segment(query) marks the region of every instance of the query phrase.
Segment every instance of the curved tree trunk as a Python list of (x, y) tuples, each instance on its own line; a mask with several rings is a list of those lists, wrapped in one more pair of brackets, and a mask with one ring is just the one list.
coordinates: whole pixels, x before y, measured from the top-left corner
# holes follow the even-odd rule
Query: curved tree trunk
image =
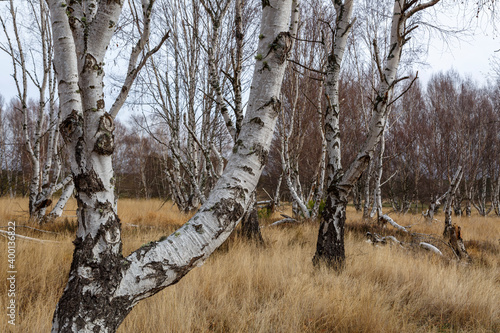
[(78, 225), (72, 262), (68, 282), (54, 314), (52, 332), (114, 332), (127, 315), (138, 302), (177, 282), (194, 267), (201, 265), (216, 248), (221, 245), (240, 221), (248, 207), (253, 192), (266, 162), (280, 105), (279, 95), (287, 58), (291, 46), (290, 27), (291, 0), (264, 2), (258, 51), (264, 57), (256, 63), (246, 116), (239, 138), (223, 174), (196, 215), (182, 227), (164, 240), (150, 243), (138, 249), (127, 257), (122, 256), (121, 226), (116, 210), (113, 171), (111, 157), (114, 147), (113, 118), (105, 111), (103, 89), (103, 67), (106, 50), (121, 12), (121, 4), (115, 1), (99, 2), (98, 9), (93, 1), (75, 2), (62, 6), (59, 1), (49, 0), (56, 53), (54, 65), (58, 74), (60, 105), (63, 111), (62, 134), (68, 149), (78, 205)]

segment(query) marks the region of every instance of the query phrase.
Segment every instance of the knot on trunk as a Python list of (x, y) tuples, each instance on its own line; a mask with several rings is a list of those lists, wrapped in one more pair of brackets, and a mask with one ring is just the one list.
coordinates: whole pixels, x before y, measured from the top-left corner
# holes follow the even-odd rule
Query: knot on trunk
[(60, 124), (59, 129), (60, 127), (60, 132), (65, 142), (66, 143), (71, 142), (73, 136), (76, 132), (79, 127), (80, 129), (83, 124), (83, 118), (78, 113), (76, 110), (72, 110), (72, 111), (68, 117)]
[(291, 50), (292, 44), (291, 34), (288, 32), (280, 32), (270, 46), (270, 51), (273, 51), (275, 56), (277, 60), (280, 64), (284, 63), (288, 56), (289, 51)]
[(100, 119), (100, 121), (98, 129), (98, 133), (101, 132), (95, 143), (94, 147), (94, 151), (102, 155), (112, 155), (114, 148), (114, 137), (113, 132), (115, 127), (114, 122), (111, 116), (106, 112)]

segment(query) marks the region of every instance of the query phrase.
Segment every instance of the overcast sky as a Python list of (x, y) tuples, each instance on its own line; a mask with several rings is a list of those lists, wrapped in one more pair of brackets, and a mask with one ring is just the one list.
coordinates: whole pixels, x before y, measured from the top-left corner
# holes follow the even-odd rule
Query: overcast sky
[[(469, 32), (469, 36), (463, 37), (461, 41), (454, 39), (449, 39), (447, 43), (438, 38), (432, 38), (429, 47), (429, 53), (426, 60), (428, 65), (418, 69), (420, 77), (424, 83), (429, 79), (432, 73), (454, 69), (461, 74), (470, 76), (479, 83), (484, 84), (488, 79), (491, 69), (490, 65), (492, 57), (500, 57), (500, 52), (494, 52), (500, 49), (500, 36), (494, 36), (492, 28), (485, 25), (481, 26), (476, 22), (474, 30)], [(12, 71), (11, 60), (4, 52), (0, 51), (0, 93), (7, 101), (16, 95), (16, 91), (14, 82), (11, 76)], [(461, 17), (455, 13), (448, 11), (448, 16), (440, 13), (436, 23), (449, 22), (452, 27), (455, 23), (460, 24)], [(0, 41), (6, 41), (2, 34), (0, 34)], [(0, 7), (6, 3), (0, 2)]]

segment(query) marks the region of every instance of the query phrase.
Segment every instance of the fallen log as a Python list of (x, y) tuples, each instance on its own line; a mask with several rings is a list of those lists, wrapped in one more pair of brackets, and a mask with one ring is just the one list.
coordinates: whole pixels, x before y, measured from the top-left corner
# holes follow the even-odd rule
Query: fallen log
[(435, 253), (441, 256), (443, 256), (443, 253), (436, 247), (428, 243), (424, 242), (420, 242), (419, 245), (421, 247), (427, 250)]
[(289, 216), (284, 214), (280, 214), (280, 215), (285, 218), (280, 220), (274, 222), (268, 226), (274, 226), (287, 223), (300, 223), (300, 221)]
[(391, 224), (394, 227), (404, 232), (408, 232), (407, 228), (401, 226), (395, 222), (392, 218), (387, 215), (383, 215), (379, 217), (379, 223), (383, 224), (383, 225), (387, 223)]
[(403, 243), (393, 236), (385, 236), (383, 237), (375, 233), (366, 232), (366, 236), (368, 239), (368, 241), (374, 244), (380, 243), (383, 244), (387, 244), (389, 240), (390, 241), (399, 245), (402, 246)]

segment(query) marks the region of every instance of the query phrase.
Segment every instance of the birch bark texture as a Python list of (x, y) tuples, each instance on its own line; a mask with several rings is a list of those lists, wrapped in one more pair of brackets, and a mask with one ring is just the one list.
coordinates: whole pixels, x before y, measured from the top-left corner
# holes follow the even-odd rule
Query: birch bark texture
[(224, 172), (200, 209), (184, 226), (162, 241), (152, 242), (138, 249), (127, 257), (122, 256), (121, 227), (116, 211), (116, 199), (114, 193), (114, 179), (111, 158), (114, 148), (114, 118), (106, 111), (103, 92), (104, 58), (122, 8), (121, 1), (95, 1), (69, 2), (58, 0), (49, 0), (56, 57), (54, 63), (57, 74), (60, 102), (63, 118), (60, 129), (68, 149), (78, 205), (78, 226), (72, 263), (66, 287), (54, 313), (52, 332), (114, 332), (126, 316), (138, 302), (177, 282), (193, 268), (200, 265), (230, 234), (244, 215), (267, 159), (274, 128), (280, 107), (279, 95), (287, 58), (292, 44), (289, 28), (292, 4), (291, 0), (263, 1), (258, 58), (255, 66), (247, 111), (240, 134)]
[(434, 0), (423, 3), (411, 0), (398, 0), (394, 2), (390, 41), (383, 66), (378, 66), (380, 81), (373, 104), (372, 115), (369, 126), (367, 137), (360, 151), (345, 173), (343, 172), (340, 157), (339, 113), (338, 92), (338, 79), (340, 71), (340, 65), (345, 48), (345, 40), (351, 26), (350, 18), (352, 11), (352, 1), (333, 1), (337, 14), (335, 37), (333, 48), (328, 60), (326, 79), (326, 91), (327, 105), (325, 124), (325, 133), (327, 141), (328, 153), (327, 168), (328, 182), (326, 203), (319, 230), (316, 252), (312, 260), (315, 265), (322, 264), (335, 269), (342, 269), (345, 261), (344, 236), (344, 229), (348, 196), (354, 184), (359, 178), (372, 159), (374, 151), (384, 130), (392, 101), (394, 86), (401, 80), (396, 77), (404, 44), (408, 41), (409, 35), (417, 26), (407, 27), (407, 20), (418, 12), (436, 4), (440, 0)]

